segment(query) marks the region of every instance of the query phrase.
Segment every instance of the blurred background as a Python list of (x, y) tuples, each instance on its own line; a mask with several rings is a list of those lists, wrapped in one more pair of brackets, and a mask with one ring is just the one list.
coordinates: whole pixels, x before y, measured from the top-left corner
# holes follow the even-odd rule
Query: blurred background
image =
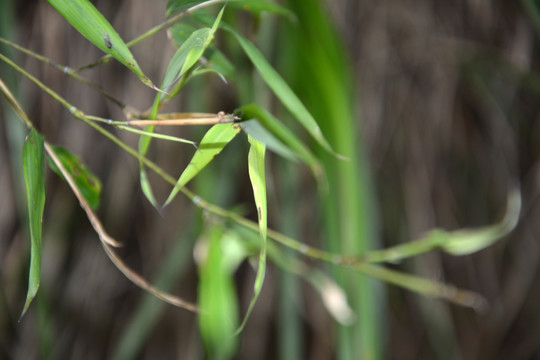
[[(399, 244), (418, 238), (435, 226), (449, 230), (493, 224), (504, 216), (508, 191), (518, 184), (524, 201), (520, 221), (515, 231), (490, 248), (470, 256), (454, 257), (435, 251), (391, 267), (482, 293), (491, 306), (484, 314), (432, 299), (312, 261), (307, 263), (329, 273), (346, 292), (357, 317), (353, 326), (337, 326), (314, 289), (297, 277), (269, 264), (263, 291), (239, 341), (236, 359), (540, 359), (540, 291), (539, 282), (540, 190), (540, 62), (540, 6), (534, 0), (512, 1), (345, 0), (323, 1), (282, 1), (297, 15), (297, 23), (269, 14), (252, 15), (241, 10), (228, 9), (224, 19), (254, 41), (309, 107), (334, 148), (352, 160), (343, 163), (316, 148), (328, 175), (330, 194), (320, 194), (308, 168), (268, 155), (269, 226), (306, 243), (337, 252), (352, 253)], [(46, 181), (47, 199), (43, 221), (42, 280), (39, 293), (25, 317), (18, 323), (26, 292), (30, 247), (20, 155), (26, 131), (2, 99), (0, 103), (0, 191), (0, 357), (8, 359), (205, 359), (195, 314), (162, 303), (137, 288), (111, 264), (73, 194), (62, 180), (48, 170)], [(137, 161), (79, 121), (38, 88), (2, 63), (0, 74), (49, 143), (61, 145), (81, 157), (88, 168), (102, 180), (103, 190), (98, 214), (108, 232), (125, 245), (118, 251), (126, 263), (162, 288), (195, 303), (199, 276), (192, 249), (204, 230), (204, 217), (187, 199), (179, 197), (160, 215), (148, 202), (140, 190)], [(102, 55), (62, 19), (46, 1), (0, 1), (0, 35), (72, 69), (83, 66)], [(216, 43), (237, 67), (229, 85), (214, 76), (196, 78), (166, 110), (172, 111), (229, 112), (253, 100), (264, 105), (309, 142), (309, 137), (294, 124), (228, 36), (218, 33)], [(238, 137), (189, 187), (206, 199), (227, 208), (235, 207), (249, 218), (256, 219), (247, 170), (247, 141)], [(99, 94), (50, 67), (2, 45), (0, 50), (87, 114), (122, 120), (122, 111)], [(127, 41), (164, 20), (166, 1), (98, 1), (93, 2)], [(143, 111), (152, 105), (154, 93), (120, 65), (113, 62), (81, 73), (133, 107)], [(132, 48), (136, 59), (150, 78), (158, 84), (173, 53), (165, 31)], [(154, 141), (149, 157), (177, 177), (193, 155), (193, 147)], [(255, 271), (244, 261), (234, 275), (242, 314), (249, 303)], [(168, 129), (169, 133), (199, 141), (205, 128)], [(170, 185), (151, 175), (157, 198), (162, 202), (170, 190)], [(117, 131), (119, 137), (136, 148), (138, 137)]]

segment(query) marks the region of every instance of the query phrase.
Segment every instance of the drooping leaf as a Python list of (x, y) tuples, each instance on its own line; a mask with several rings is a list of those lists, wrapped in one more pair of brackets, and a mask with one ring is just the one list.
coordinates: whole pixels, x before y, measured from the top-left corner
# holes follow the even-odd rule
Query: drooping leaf
[(103, 51), (109, 54), (127, 67), (138, 76), (141, 81), (148, 86), (157, 89), (148, 77), (143, 73), (129, 49), (113, 27), (99, 11), (87, 0), (48, 0), (51, 5), (78, 31), (93, 44)]
[(180, 189), (180, 188), (184, 186), (192, 179), (209, 163), (214, 159), (233, 138), (237, 135), (241, 128), (238, 124), (231, 123), (227, 124), (217, 124), (210, 128), (199, 144), (198, 148), (190, 162), (179, 178), (171, 193), (165, 202), (164, 207), (168, 205), (174, 198)]
[(502, 221), (495, 224), (482, 227), (448, 231), (441, 229), (434, 229), (429, 231), (423, 238), (384, 249), (365, 252), (361, 257), (362, 261), (369, 262), (396, 262), (440, 248), (450, 254), (458, 256), (471, 254), (481, 250), (491, 245), (511, 232), (517, 224), (521, 208), (521, 196), (519, 190), (515, 189), (509, 193), (506, 214)]
[(44, 172), (44, 138), (33, 128), (27, 137), (23, 147), (23, 152), (22, 157), (24, 178), (27, 196), (28, 212), (30, 229), (31, 245), (31, 251), (29, 277), (28, 290), (25, 304), (22, 312), (21, 317), (24, 315), (37, 292), (40, 284), (41, 262), (42, 219), (45, 201)]
[(290, 149), (279, 140), (275, 137), (256, 119), (251, 119), (240, 123), (243, 131), (250, 136), (255, 139), (264, 144), (268, 148), (287, 159), (294, 161), (298, 161), (298, 156)]
[(219, 226), (214, 226), (209, 230), (205, 257), (200, 266), (199, 297), (199, 306), (201, 310), (198, 321), (203, 342), (208, 354), (208, 358), (227, 359), (232, 356), (237, 346), (237, 338), (232, 335), (238, 323), (238, 303), (233, 278), (233, 269), (229, 266), (231, 262), (230, 255), (237, 257), (235, 252), (228, 252), (225, 245), (227, 241), (223, 228)]
[[(82, 195), (86, 200), (92, 209), (96, 210), (99, 206), (101, 190), (101, 182), (98, 177), (97, 177), (90, 172), (78, 157), (70, 152), (66, 149), (60, 146), (53, 146), (52, 149), (65, 168), (73, 178)], [(49, 167), (62, 178), (63, 176), (54, 162), (49, 160)]]
[[(241, 114), (244, 119), (255, 119), (270, 133), (274, 136), (284, 145), (294, 152), (295, 156), (301, 159), (311, 168), (316, 178), (321, 179), (324, 175), (322, 172), (322, 167), (319, 161), (307, 147), (299, 140), (297, 136), (293, 133), (271, 114), (266, 110), (255, 104), (248, 104), (236, 110), (236, 113)], [(259, 140), (267, 144), (270, 149), (275, 150), (271, 145), (255, 135), (250, 134)]]
[(261, 242), (257, 273), (254, 285), (254, 292), (245, 316), (241, 324), (236, 333), (241, 332), (247, 321), (252, 311), (261, 291), (265, 276), (267, 244), (267, 203), (265, 173), (265, 148), (264, 144), (248, 135), (248, 138), (251, 145), (248, 157), (248, 165), (249, 175), (252, 185), (255, 203), (257, 209), (259, 229)]
[(446, 252), (455, 255), (465, 255), (474, 253), (490, 246), (513, 230), (518, 222), (521, 209), (521, 195), (519, 189), (515, 189), (509, 193), (506, 214), (502, 221), (496, 224), (489, 226), (473, 229), (465, 229), (448, 232), (445, 240), (441, 246)]

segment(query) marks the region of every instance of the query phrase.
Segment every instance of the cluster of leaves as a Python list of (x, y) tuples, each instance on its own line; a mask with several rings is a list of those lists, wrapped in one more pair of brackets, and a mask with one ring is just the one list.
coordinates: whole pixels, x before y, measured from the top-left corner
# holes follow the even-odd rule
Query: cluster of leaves
[[(125, 110), (127, 120), (115, 121), (85, 114), (0, 53), (0, 59), (24, 75), (68, 109), (73, 116), (98, 131), (139, 160), (141, 188), (148, 199), (158, 210), (168, 205), (179, 192), (191, 199), (195, 205), (222, 220), (212, 222), (205, 231), (206, 254), (200, 261), (200, 280), (198, 306), (156, 289), (126, 266), (114, 252), (119, 243), (107, 234), (94, 211), (98, 207), (101, 187), (99, 180), (89, 172), (76, 156), (66, 149), (50, 145), (36, 129), (18, 102), (0, 79), (0, 89), (30, 131), (24, 146), (23, 164), (28, 203), (31, 243), (31, 260), (28, 292), (23, 314), (27, 310), (39, 287), (41, 258), (41, 222), (45, 200), (44, 174), (46, 153), (51, 168), (66, 180), (81, 204), (98, 235), (107, 254), (116, 266), (133, 282), (167, 302), (194, 311), (201, 309), (200, 320), (201, 333), (208, 348), (226, 357), (235, 350), (235, 340), (230, 335), (241, 331), (251, 312), (263, 285), (267, 256), (279, 266), (304, 278), (319, 291), (328, 309), (337, 321), (347, 325), (353, 318), (343, 293), (329, 277), (292, 256), (284, 255), (274, 241), (295, 250), (300, 254), (365, 273), (374, 277), (425, 295), (442, 298), (463, 305), (481, 309), (485, 301), (479, 295), (447, 285), (405, 274), (374, 264), (382, 262), (394, 262), (439, 248), (453, 255), (471, 254), (490, 245), (513, 229), (519, 216), (520, 202), (519, 192), (510, 194), (507, 214), (501, 223), (484, 228), (449, 232), (437, 229), (427, 234), (425, 238), (392, 248), (374, 251), (356, 256), (334, 254), (308, 246), (267, 228), (265, 165), (266, 148), (292, 161), (300, 161), (308, 166), (320, 184), (324, 184), (324, 176), (318, 159), (300, 139), (267, 110), (256, 104), (249, 104), (239, 107), (234, 114), (182, 113), (163, 114), (159, 112), (163, 105), (180, 92), (186, 83), (194, 77), (209, 73), (228, 79), (234, 76), (234, 65), (212, 44), (217, 31), (224, 31), (235, 39), (269, 88), (298, 122), (322, 148), (335, 156), (337, 161), (344, 161), (330, 146), (310, 112), (256, 47), (232, 27), (222, 21), (224, 6), (215, 17), (203, 11), (208, 6), (226, 2), (219, 0), (200, 1), (170, 0), (167, 7), (168, 20), (127, 45), (102, 14), (87, 0), (49, 0), (50, 4), (85, 37), (108, 55), (97, 62), (76, 70), (65, 67), (58, 67), (77, 80), (83, 80), (77, 73), (83, 69), (103, 63), (112, 57), (123, 64), (145, 84), (157, 91), (151, 108), (141, 113), (132, 113), (119, 101), (113, 100)], [(241, 132), (245, 133), (251, 147), (247, 160), (258, 217), (257, 223), (205, 201), (185, 187), (190, 181), (224, 149)], [(169, 26), (173, 41), (178, 48), (169, 62), (159, 88), (145, 75), (129, 50), (131, 45)], [(152, 138), (191, 143), (198, 149), (178, 179), (173, 178), (146, 157)], [(239, 319), (232, 276), (239, 263), (251, 254), (253, 248), (258, 249), (259, 257), (252, 299), (243, 320)], [(187, 125), (208, 124), (213, 125), (198, 143), (155, 132), (155, 125)], [(288, 10), (270, 1), (238, 0), (228, 2), (227, 6), (258, 12), (265, 11), (295, 19)], [(157, 204), (146, 170), (154, 171), (174, 187), (163, 205)], [(135, 150), (106, 130), (106, 125), (140, 134), (139, 148)], [(30, 55), (52, 64), (49, 60), (12, 44)], [(112, 98), (105, 90), (93, 85), (107, 98)], [(189, 15), (189, 22), (176, 22)]]

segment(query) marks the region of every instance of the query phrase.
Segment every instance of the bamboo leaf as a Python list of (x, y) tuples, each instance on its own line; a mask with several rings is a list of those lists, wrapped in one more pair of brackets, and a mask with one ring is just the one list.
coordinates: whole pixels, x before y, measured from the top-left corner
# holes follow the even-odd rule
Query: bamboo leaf
[(48, 0), (51, 5), (78, 31), (93, 44), (100, 49), (113, 57), (123, 64), (136, 74), (143, 83), (148, 86), (158, 90), (148, 77), (143, 73), (127, 46), (112, 26), (100, 12), (87, 0)]
[[(162, 88), (167, 90), (192, 67), (195, 65), (206, 48), (210, 43), (221, 19), (224, 9), (223, 7), (215, 20), (212, 28), (204, 28), (194, 31), (176, 52), (173, 56), (167, 67), (162, 83)], [(154, 195), (143, 164), (141, 162), (140, 167), (140, 178), (141, 188), (145, 196), (156, 209), (158, 208), (157, 202)], [(151, 139), (148, 134), (142, 136), (139, 142), (139, 154), (146, 155)], [(150, 116), (151, 121), (156, 118), (162, 93), (157, 93)], [(148, 126), (143, 130), (148, 133), (153, 133), (155, 126)], [(169, 198), (166, 204), (173, 198)]]
[[(60, 146), (53, 146), (52, 149), (58, 158), (62, 163), (67, 172), (72, 176), (83, 197), (85, 198), (89, 205), (95, 211), (99, 206), (101, 191), (101, 182), (98, 177), (97, 177), (90, 172), (78, 157), (70, 152), (66, 149)], [(49, 159), (49, 167), (56, 173), (63, 178), (62, 174), (54, 162)]]
[(321, 146), (331, 153), (339, 157), (334, 151), (322, 133), (319, 126), (314, 118), (301, 101), (275, 69), (270, 65), (258, 49), (249, 41), (242, 36), (229, 26), (223, 25), (224, 29), (232, 33), (265, 82), (286, 107)]
[(290, 149), (286, 146), (279, 140), (275, 137), (256, 119), (253, 119), (241, 122), (240, 125), (245, 133), (262, 143), (268, 148), (278, 154), (290, 160), (294, 161), (298, 161), (298, 156)]
[(473, 229), (466, 229), (448, 232), (445, 240), (440, 246), (447, 252), (454, 255), (465, 255), (474, 253), (492, 245), (497, 241), (508, 234), (514, 229), (518, 222), (521, 209), (521, 197), (519, 189), (515, 189), (509, 193), (506, 214), (502, 221), (494, 225)]
[[(324, 174), (320, 162), (306, 146), (299, 140), (297, 136), (293, 133), (271, 114), (266, 110), (255, 104), (248, 104), (236, 110), (237, 113), (242, 114), (242, 117), (246, 119), (256, 119), (262, 126), (282, 143), (295, 153), (295, 155), (304, 161), (311, 169), (315, 177), (319, 180), (324, 181)], [(273, 147), (267, 144), (269, 148), (273, 150)], [(263, 140), (258, 138), (259, 142)]]
[[(154, 195), (143, 163), (140, 161), (139, 165), (140, 185), (144, 195), (154, 208), (158, 209), (159, 207), (156, 199)], [(143, 135), (139, 140), (138, 149), (139, 154), (144, 156), (147, 152), (151, 141), (151, 137), (147, 135)], [(153, 133), (155, 126), (151, 125), (144, 127), (144, 131), (148, 133)]]
[[(207, 69), (211, 69), (222, 75), (223, 77), (228, 78), (232, 77), (234, 70), (234, 66), (223, 53), (214, 46), (211, 43), (205, 51), (208, 62), (204, 64), (200, 71)], [(195, 30), (194, 26), (184, 23), (177, 23), (170, 28), (170, 32), (175, 43), (181, 46)]]
[(166, 201), (163, 207), (167, 206), (174, 198), (180, 189), (180, 188), (184, 186), (192, 179), (209, 163), (214, 159), (233, 138), (237, 135), (240, 130), (240, 125), (230, 123), (228, 124), (218, 124), (209, 129), (199, 144), (198, 148), (190, 162), (179, 178), (175, 186)]
[(44, 138), (33, 128), (27, 137), (23, 147), (23, 152), (22, 156), (24, 179), (26, 188), (31, 242), (31, 251), (29, 277), (28, 290), (25, 304), (22, 312), (21, 317), (25, 314), (30, 304), (37, 293), (40, 284), (41, 262), (42, 219), (45, 201), (44, 172)]
[(266, 192), (265, 169), (265, 145), (252, 137), (248, 136), (249, 141), (251, 145), (248, 157), (248, 165), (249, 175), (252, 185), (255, 203), (257, 209), (260, 238), (261, 240), (257, 274), (254, 285), (254, 294), (241, 325), (236, 332), (236, 334), (240, 333), (244, 327), (252, 311), (261, 291), (265, 276), (267, 245), (267, 201)]
[(212, 28), (204, 28), (193, 31), (187, 39), (182, 44), (174, 54), (167, 68), (162, 84), (162, 88), (166, 90), (192, 67), (196, 64), (213, 39), (216, 30), (221, 20), (225, 7), (223, 7), (214, 21)]
[(199, 316), (199, 324), (201, 336), (210, 358), (227, 359), (232, 356), (237, 346), (237, 338), (231, 336), (238, 323), (238, 303), (233, 278), (233, 269), (229, 265), (229, 255), (237, 256), (227, 251), (225, 245), (227, 241), (223, 229), (219, 226), (214, 226), (209, 230), (206, 256), (200, 266), (199, 299), (199, 306), (202, 310)]
[(518, 189), (513, 189), (508, 196), (508, 203), (505, 216), (501, 222), (492, 225), (476, 228), (447, 231), (440, 229), (434, 229), (428, 232), (423, 238), (381, 250), (368, 251), (361, 255), (361, 260), (367, 262), (398, 262), (406, 258), (415, 256), (440, 248), (450, 254), (458, 256), (471, 254), (494, 244), (494, 243), (508, 234), (514, 229), (518, 222), (521, 206), (521, 196)]

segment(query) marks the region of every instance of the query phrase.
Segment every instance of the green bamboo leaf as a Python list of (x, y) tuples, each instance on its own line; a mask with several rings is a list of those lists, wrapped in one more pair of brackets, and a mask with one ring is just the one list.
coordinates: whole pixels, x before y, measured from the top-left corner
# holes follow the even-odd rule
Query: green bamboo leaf
[[(225, 78), (230, 78), (234, 73), (234, 66), (223, 53), (214, 46), (211, 43), (205, 51), (207, 60), (199, 72), (208, 69), (214, 70)], [(184, 23), (178, 23), (169, 28), (174, 42), (180, 46), (184, 43), (195, 30), (194, 26)]]
[(251, 145), (248, 157), (249, 176), (251, 181), (254, 195), (255, 204), (257, 209), (260, 237), (261, 241), (258, 268), (254, 286), (254, 294), (242, 323), (236, 332), (236, 334), (240, 333), (244, 327), (252, 311), (260, 293), (264, 281), (266, 265), (267, 241), (267, 203), (265, 173), (265, 145), (252, 137), (248, 135), (248, 138)]
[(285, 106), (296, 118), (301, 124), (321, 146), (331, 153), (338, 156), (334, 151), (322, 133), (318, 124), (311, 114), (285, 81), (279, 74), (267, 61), (258, 49), (249, 41), (242, 36), (229, 26), (223, 25), (223, 28), (232, 33), (248, 57), (254, 65), (263, 79)]
[(182, 44), (174, 54), (166, 70), (162, 84), (163, 89), (167, 89), (183, 75), (186, 71), (188, 69), (196, 63), (204, 51), (204, 45), (211, 33), (211, 28), (200, 28), (202, 29), (195, 30)]
[[(166, 70), (162, 83), (162, 88), (166, 91), (192, 67), (196, 64), (212, 40), (215, 32), (220, 22), (224, 9), (223, 7), (214, 22), (212, 28), (204, 28), (194, 31), (175, 53), (169, 63)], [(145, 196), (156, 209), (158, 208), (157, 202), (154, 195), (144, 167), (140, 162), (140, 178), (141, 188)], [(150, 133), (154, 132), (154, 126), (148, 126), (143, 129), (148, 134), (141, 137), (139, 141), (139, 153), (145, 156), (151, 140)], [(156, 96), (149, 119), (154, 119), (156, 118), (162, 94), (158, 93)]]
[[(323, 181), (324, 176), (320, 162), (306, 146), (299, 140), (297, 136), (293, 133), (271, 114), (266, 110), (255, 104), (247, 104), (236, 110), (236, 113), (241, 114), (244, 119), (256, 119), (263, 127), (280, 141), (284, 145), (290, 149), (294, 154), (308, 165), (317, 179)], [(274, 150), (270, 144), (267, 144), (270, 149)], [(264, 141), (258, 138), (259, 141)], [(252, 134), (252, 136), (257, 137)]]
[[(52, 149), (66, 170), (71, 175), (82, 195), (93, 210), (96, 210), (99, 206), (101, 190), (102, 187), (100, 179), (91, 173), (77, 156), (73, 154), (66, 149), (60, 146), (53, 146)], [(64, 178), (62, 174), (54, 162), (49, 159), (49, 167), (62, 178)]]
[(168, 66), (162, 83), (162, 88), (167, 89), (191, 68), (196, 64), (206, 49), (210, 44), (218, 27), (222, 17), (225, 7), (223, 7), (214, 21), (212, 28), (204, 28), (196, 30), (190, 34), (190, 35), (182, 44), (175, 53)]
[(238, 302), (233, 280), (234, 270), (231, 266), (231, 256), (236, 258), (237, 254), (228, 250), (226, 246), (228, 240), (224, 231), (220, 226), (214, 226), (209, 230), (206, 257), (200, 266), (199, 297), (199, 306), (201, 310), (198, 320), (202, 339), (208, 354), (208, 358), (227, 359), (233, 355), (237, 347), (238, 338), (231, 336), (238, 323)]
[(446, 235), (446, 240), (442, 243), (441, 247), (447, 252), (454, 255), (465, 255), (474, 253), (490, 246), (500, 239), (508, 234), (514, 229), (518, 222), (521, 209), (521, 197), (519, 189), (515, 189), (509, 193), (506, 214), (502, 221), (494, 225), (473, 229), (466, 229), (449, 232)]
[(229, 123), (227, 124), (217, 124), (210, 128), (199, 144), (198, 148), (190, 162), (179, 178), (175, 186), (166, 201), (163, 207), (167, 206), (173, 199), (181, 188), (187, 184), (192, 179), (209, 163), (214, 159), (233, 138), (237, 135), (241, 128), (237, 124)]
[(208, 67), (204, 67), (206, 68), (198, 68), (193, 71), (192, 75), (194, 76), (198, 76), (206, 74), (215, 74), (220, 77), (221, 80), (225, 83), (227, 83), (227, 80), (225, 76), (220, 72), (214, 68)]
[(136, 74), (143, 83), (148, 86), (158, 90), (148, 77), (143, 73), (129, 49), (113, 27), (99, 11), (87, 0), (48, 0), (51, 5), (78, 31), (93, 44), (100, 49), (113, 57), (123, 64)]
[(262, 143), (269, 149), (289, 160), (294, 161), (298, 161), (298, 156), (290, 149), (279, 140), (272, 134), (256, 119), (253, 119), (241, 122), (240, 125), (245, 133)]
[(27, 137), (23, 147), (23, 152), (22, 156), (24, 177), (26, 188), (29, 219), (31, 242), (31, 252), (28, 289), (26, 300), (21, 316), (24, 315), (37, 292), (40, 284), (41, 262), (42, 219), (45, 201), (44, 172), (44, 138), (33, 128)]

